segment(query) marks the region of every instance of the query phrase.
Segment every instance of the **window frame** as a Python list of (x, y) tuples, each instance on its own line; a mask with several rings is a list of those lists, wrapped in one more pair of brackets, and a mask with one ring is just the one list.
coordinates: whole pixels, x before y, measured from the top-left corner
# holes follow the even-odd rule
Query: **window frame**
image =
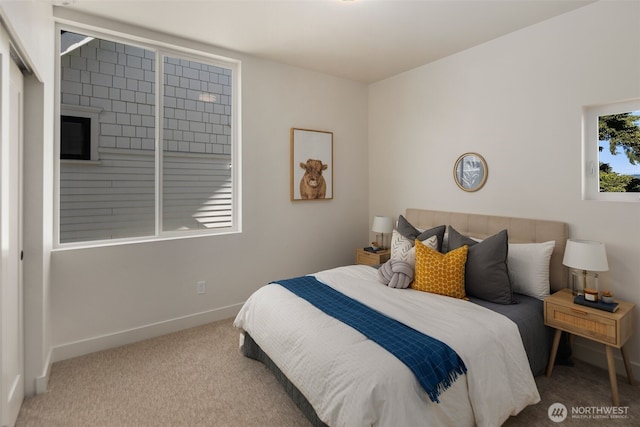
[[(59, 250), (92, 247), (96, 247), (219, 235), (242, 233), (241, 136), (241, 60), (219, 55), (201, 50), (119, 32), (108, 32), (92, 26), (75, 26), (71, 24), (56, 22), (55, 31), (54, 152), (54, 249)], [(153, 235), (110, 239), (60, 243), (60, 162), (100, 163), (98, 159), (98, 121), (93, 119), (99, 116), (100, 109), (88, 107), (63, 105), (61, 97), (61, 71), (60, 48), (62, 30), (155, 51), (155, 103), (154, 107), (155, 121), (155, 231)], [(164, 93), (164, 57), (172, 57), (199, 62), (231, 70), (232, 93), (231, 116), (231, 151), (230, 158), (232, 202), (231, 226), (211, 229), (177, 230), (162, 231), (163, 178), (162, 173), (164, 152), (163, 147)], [(60, 139), (61, 115), (83, 116), (86, 114), (92, 115), (92, 147), (91, 160), (76, 160), (60, 159)]]
[(640, 202), (640, 193), (614, 192), (600, 192), (599, 162), (599, 125), (598, 121), (600, 116), (611, 115), (640, 110), (640, 98), (636, 98), (623, 101), (605, 104), (586, 106), (583, 109), (583, 135), (582, 166), (582, 196), (583, 200), (605, 201), (612, 202)]

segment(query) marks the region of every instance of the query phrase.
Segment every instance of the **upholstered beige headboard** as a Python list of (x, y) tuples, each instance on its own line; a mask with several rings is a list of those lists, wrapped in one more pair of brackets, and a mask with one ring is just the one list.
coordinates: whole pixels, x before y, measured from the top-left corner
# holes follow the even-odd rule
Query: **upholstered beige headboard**
[(495, 216), (416, 209), (407, 209), (405, 217), (414, 226), (421, 229), (426, 229), (440, 225), (450, 225), (463, 235), (480, 238), (488, 237), (502, 230), (507, 228), (509, 242), (516, 243), (527, 243), (532, 242), (539, 243), (554, 240), (556, 244), (550, 260), (550, 280), (551, 290), (555, 291), (567, 287), (568, 279), (568, 270), (562, 263), (564, 251), (568, 234), (568, 225), (564, 222)]

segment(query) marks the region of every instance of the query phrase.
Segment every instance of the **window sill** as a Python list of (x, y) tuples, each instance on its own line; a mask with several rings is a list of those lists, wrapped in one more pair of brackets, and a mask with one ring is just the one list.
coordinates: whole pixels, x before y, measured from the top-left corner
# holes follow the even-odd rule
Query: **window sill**
[(174, 240), (220, 236), (226, 235), (241, 234), (242, 231), (234, 228), (223, 231), (199, 232), (192, 233), (184, 232), (172, 232), (159, 236), (151, 236), (136, 238), (127, 238), (108, 240), (93, 241), (87, 242), (78, 242), (57, 244), (51, 252), (73, 250), (79, 250), (114, 246), (118, 246), (145, 243), (164, 242)]

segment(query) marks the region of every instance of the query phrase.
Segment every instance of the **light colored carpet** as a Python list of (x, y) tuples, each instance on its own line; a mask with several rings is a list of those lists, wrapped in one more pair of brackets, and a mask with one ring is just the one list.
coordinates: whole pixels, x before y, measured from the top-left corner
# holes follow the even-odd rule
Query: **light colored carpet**
[[(306, 427), (311, 425), (289, 398), (273, 375), (260, 363), (242, 356), (238, 349), (238, 333), (230, 319), (125, 346), (55, 363), (52, 367), (48, 393), (25, 399), (16, 426), (230, 426)], [(570, 412), (572, 406), (611, 406), (607, 372), (583, 363), (572, 368), (560, 366), (556, 367), (552, 378), (540, 377), (536, 379), (543, 401), (527, 408), (517, 416), (507, 421), (506, 426), (566, 425), (571, 426), (640, 426), (640, 387), (628, 385), (624, 378), (619, 378), (621, 405), (629, 407), (628, 418), (620, 420), (568, 419), (560, 424), (552, 423), (547, 416), (548, 405), (557, 402), (564, 403)]]

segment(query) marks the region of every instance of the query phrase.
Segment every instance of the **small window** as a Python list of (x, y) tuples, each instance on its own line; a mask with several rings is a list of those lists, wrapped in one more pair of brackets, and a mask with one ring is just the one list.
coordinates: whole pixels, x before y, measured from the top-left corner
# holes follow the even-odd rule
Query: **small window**
[(585, 199), (613, 201), (640, 201), (640, 99), (612, 104), (585, 108), (584, 121), (584, 153), (585, 163), (583, 195)]
[(61, 134), (60, 159), (86, 160), (90, 160), (91, 156), (91, 119), (86, 117), (79, 117), (63, 115), (61, 118)]

